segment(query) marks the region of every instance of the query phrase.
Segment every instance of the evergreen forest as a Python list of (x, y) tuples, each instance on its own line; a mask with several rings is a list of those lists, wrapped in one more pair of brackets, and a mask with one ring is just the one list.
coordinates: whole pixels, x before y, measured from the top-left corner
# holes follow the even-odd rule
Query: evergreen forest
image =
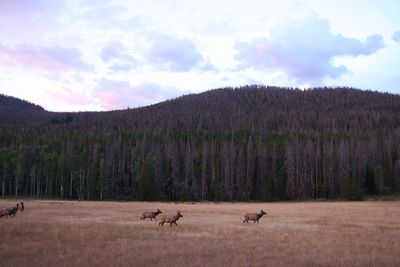
[(317, 88), (306, 90), (253, 85), (236, 88), (224, 88), (185, 96), (140, 108), (101, 112), (50, 112), (37, 105), (9, 96), (0, 95), (0, 197), (20, 197), (95, 200), (231, 201), (262, 201), (318, 199), (359, 199), (365, 195), (391, 194), (400, 192), (400, 95), (347, 88)]

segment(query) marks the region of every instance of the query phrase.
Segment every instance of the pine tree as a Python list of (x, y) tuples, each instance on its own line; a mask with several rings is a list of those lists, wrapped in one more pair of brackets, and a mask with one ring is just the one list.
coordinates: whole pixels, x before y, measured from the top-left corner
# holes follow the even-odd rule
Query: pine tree
[(155, 161), (154, 157), (150, 154), (148, 154), (145, 158), (144, 163), (140, 166), (139, 171), (139, 198), (142, 200), (152, 200), (156, 199), (155, 192)]

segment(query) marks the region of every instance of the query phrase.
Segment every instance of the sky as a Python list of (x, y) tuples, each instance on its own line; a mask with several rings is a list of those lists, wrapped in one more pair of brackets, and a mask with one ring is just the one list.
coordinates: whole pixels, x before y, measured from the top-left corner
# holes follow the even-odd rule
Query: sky
[(21, 98), (40, 105), (50, 111), (96, 111), (132, 108), (149, 105), (186, 94), (197, 93), (216, 88), (254, 84), (304, 88), (322, 86), (344, 86), (400, 94), (400, 0), (378, 0), (374, 1), (356, 0), (282, 0), (278, 1), (260, 0), (235, 1), (229, 0), (73, 0), (0, 0), (0, 93)]

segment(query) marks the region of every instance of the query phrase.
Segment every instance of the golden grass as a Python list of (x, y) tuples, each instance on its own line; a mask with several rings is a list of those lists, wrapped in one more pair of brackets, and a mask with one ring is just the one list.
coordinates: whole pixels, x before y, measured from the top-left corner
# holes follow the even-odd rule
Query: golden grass
[[(400, 266), (400, 201), (370, 202), (320, 202), (298, 203), (223, 203), (219, 204), (203, 203), (190, 204), (123, 202), (25, 201), (25, 213), (18, 212), (15, 218), (0, 218), (0, 266)], [(179, 219), (178, 226), (166, 224), (161, 228), (156, 221), (139, 221), (142, 211), (154, 210), (158, 208), (167, 214), (174, 214), (179, 209), (184, 217)], [(247, 223), (243, 225), (243, 215), (247, 212), (258, 212), (261, 208), (269, 214), (260, 219), (260, 224)], [(0, 201), (0, 208), (14, 206), (14, 201)]]

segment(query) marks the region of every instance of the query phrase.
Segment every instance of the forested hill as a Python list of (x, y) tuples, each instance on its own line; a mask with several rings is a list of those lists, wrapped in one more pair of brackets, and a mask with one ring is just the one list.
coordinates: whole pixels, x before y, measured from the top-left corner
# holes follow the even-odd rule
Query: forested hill
[(26, 101), (13, 97), (0, 94), (0, 113), (11, 112), (32, 112), (45, 111), (42, 107)]
[(0, 188), (2, 195), (18, 195), (78, 199), (206, 200), (262, 200), (324, 198), (358, 198), (365, 194), (375, 194), (400, 192), (400, 96), (396, 95), (346, 88), (320, 88), (304, 91), (293, 89), (257, 86), (247, 86), (240, 88), (226, 88), (185, 96), (143, 108), (104, 112), (56, 113), (43, 111), (26, 113), (0, 113)]
[(40, 106), (34, 104), (27, 101), (23, 100), (10, 96), (0, 94), (0, 123), (1, 131), (6, 130), (17, 129), (21, 127), (23, 128), (32, 123), (33, 122), (37, 122), (39, 118), (44, 116), (47, 120), (48, 115), (44, 109)]

